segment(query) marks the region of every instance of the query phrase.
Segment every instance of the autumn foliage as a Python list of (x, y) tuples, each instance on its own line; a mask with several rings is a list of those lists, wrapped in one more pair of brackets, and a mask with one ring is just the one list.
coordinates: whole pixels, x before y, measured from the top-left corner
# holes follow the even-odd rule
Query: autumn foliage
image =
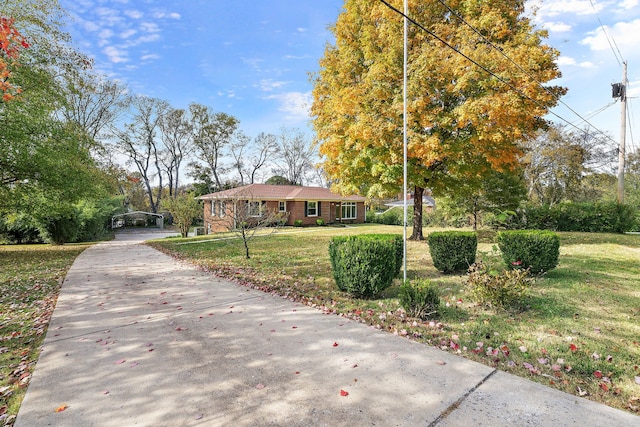
[(0, 92), (4, 101), (9, 101), (20, 92), (20, 88), (11, 84), (9, 80), (11, 76), (11, 69), (19, 64), (17, 61), (21, 49), (28, 49), (29, 45), (24, 37), (18, 31), (14, 26), (14, 22), (11, 18), (0, 17)]
[[(479, 178), (488, 171), (513, 169), (522, 153), (519, 142), (545, 124), (543, 118), (564, 92), (564, 88), (542, 85), (561, 76), (556, 64), (559, 52), (542, 42), (547, 33), (535, 29), (524, 13), (524, 1), (485, 2), (464, 0), (446, 2), (409, 0), (409, 16), (421, 26), (410, 24), (408, 39), (407, 137), (408, 143), (408, 181), (418, 192), (431, 187), (437, 196), (454, 190), (457, 182)], [(403, 169), (403, 17), (382, 2), (370, 0), (348, 0), (333, 29), (336, 44), (327, 46), (318, 71), (314, 76), (312, 115), (324, 169), (340, 191), (375, 197), (387, 197), (401, 193)], [(402, 10), (402, 1), (396, 0), (389, 3)]]

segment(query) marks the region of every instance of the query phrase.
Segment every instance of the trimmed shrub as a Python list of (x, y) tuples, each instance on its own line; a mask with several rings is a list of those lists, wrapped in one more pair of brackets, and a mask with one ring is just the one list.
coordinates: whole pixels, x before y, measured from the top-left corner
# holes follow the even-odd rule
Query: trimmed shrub
[(439, 288), (429, 280), (423, 280), (413, 284), (407, 281), (400, 287), (399, 296), (399, 301), (409, 317), (416, 317), (424, 320), (434, 316), (438, 312), (440, 304), (440, 295)]
[(325, 224), (325, 220), (321, 218), (317, 218), (319, 219), (316, 219), (316, 225), (319, 226), (324, 226)]
[(440, 271), (447, 274), (459, 271), (465, 271), (475, 262), (477, 249), (477, 236), (475, 232), (453, 231), (446, 231), (444, 232), (433, 232), (429, 234), (427, 239), (431, 256), (435, 267)]
[(294, 220), (294, 227), (302, 227), (303, 223), (303, 221), (299, 219), (295, 219), (297, 220)]
[(470, 267), (466, 282), (469, 291), (472, 299), (481, 304), (501, 308), (517, 305), (522, 303), (534, 281), (529, 275), (529, 270), (507, 270), (499, 272), (491, 270), (483, 262), (478, 262)]
[(509, 231), (502, 231), (497, 234), (498, 247), (500, 248), (505, 265), (510, 269), (528, 269), (533, 274), (537, 274), (551, 270), (557, 266), (559, 258), (559, 248), (560, 244), (558, 235), (554, 232), (543, 230), (513, 230)]
[(621, 233), (634, 230), (638, 227), (638, 222), (636, 210), (633, 206), (611, 202), (583, 203), (573, 203), (567, 202), (551, 206), (547, 205), (528, 205), (518, 212), (518, 220), (513, 222), (514, 228), (521, 228), (576, 232), (606, 232)]
[[(358, 236), (337, 236), (332, 238), (329, 244), (329, 254), (334, 278), (339, 289), (358, 297), (370, 297), (375, 295), (390, 286), (394, 278), (399, 271), (402, 260), (402, 249), (398, 250), (398, 237), (402, 246), (402, 237), (395, 235), (362, 235)], [(400, 260), (397, 259), (400, 252)]]

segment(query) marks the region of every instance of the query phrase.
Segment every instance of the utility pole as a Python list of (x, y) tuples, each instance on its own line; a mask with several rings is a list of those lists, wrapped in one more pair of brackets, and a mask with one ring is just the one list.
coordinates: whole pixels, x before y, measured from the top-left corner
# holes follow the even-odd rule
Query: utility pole
[(618, 167), (617, 201), (621, 204), (624, 203), (624, 177), (626, 145), (626, 97), (627, 75), (627, 63), (626, 60), (623, 64), (623, 78), (622, 83), (613, 85), (613, 98), (619, 97), (621, 101), (621, 128), (620, 143), (618, 151), (619, 156)]

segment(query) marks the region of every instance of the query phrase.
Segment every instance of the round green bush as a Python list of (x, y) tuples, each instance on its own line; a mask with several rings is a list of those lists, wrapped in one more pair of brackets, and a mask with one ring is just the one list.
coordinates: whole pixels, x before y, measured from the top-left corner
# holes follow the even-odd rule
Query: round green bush
[(429, 234), (427, 239), (431, 256), (435, 267), (440, 271), (444, 273), (452, 273), (466, 270), (475, 262), (477, 249), (477, 236), (475, 232), (455, 231), (445, 231), (443, 232), (433, 232)]
[[(331, 239), (329, 246), (329, 253), (334, 279), (339, 289), (358, 297), (370, 297), (375, 295), (390, 286), (394, 278), (399, 271), (399, 266), (402, 262), (402, 237), (395, 235), (361, 235), (359, 236), (337, 236)], [(398, 251), (398, 238), (400, 242), (400, 251)]]
[(545, 230), (511, 230), (499, 232), (497, 236), (498, 245), (502, 253), (502, 256), (506, 266), (511, 269), (529, 269), (532, 274), (537, 274), (549, 271), (557, 266), (559, 258), (559, 249), (560, 243), (558, 235), (553, 232)]

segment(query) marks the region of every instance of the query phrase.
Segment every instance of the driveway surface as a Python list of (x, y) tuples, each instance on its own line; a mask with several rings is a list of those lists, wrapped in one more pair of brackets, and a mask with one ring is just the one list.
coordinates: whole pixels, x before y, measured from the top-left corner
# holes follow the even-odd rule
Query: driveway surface
[(217, 278), (139, 243), (160, 235), (122, 233), (113, 241), (98, 244), (84, 251), (69, 270), (50, 324), (42, 352), (16, 422), (17, 427), (64, 426), (494, 426), (640, 426), (638, 416), (573, 396), (421, 344), (354, 322)]

